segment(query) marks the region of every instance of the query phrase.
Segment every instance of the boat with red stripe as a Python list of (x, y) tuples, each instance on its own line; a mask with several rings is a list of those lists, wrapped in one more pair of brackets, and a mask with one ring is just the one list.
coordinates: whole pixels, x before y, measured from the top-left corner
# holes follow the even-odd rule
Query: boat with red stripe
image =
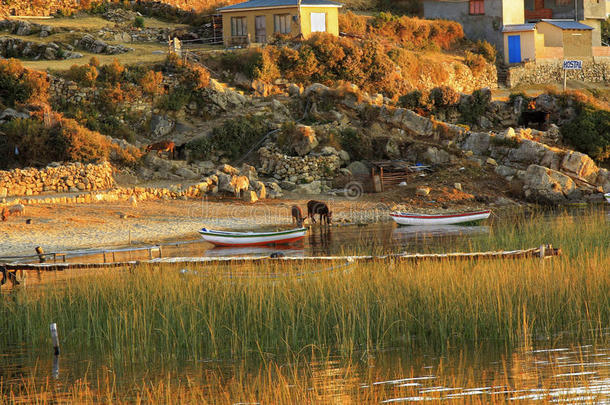
[(390, 213), (391, 218), (400, 225), (447, 225), (469, 223), (479, 221), (486, 219), (490, 216), (491, 212), (490, 210), (486, 210), (482, 211), (447, 214), (428, 214), (410, 213), (394, 212)]
[(289, 230), (273, 232), (238, 232), (214, 230), (203, 228), (199, 232), (202, 236), (204, 240), (217, 246), (232, 246), (236, 247), (247, 246), (258, 246), (278, 244), (286, 244), (294, 242), (304, 238), (308, 228), (298, 228)]

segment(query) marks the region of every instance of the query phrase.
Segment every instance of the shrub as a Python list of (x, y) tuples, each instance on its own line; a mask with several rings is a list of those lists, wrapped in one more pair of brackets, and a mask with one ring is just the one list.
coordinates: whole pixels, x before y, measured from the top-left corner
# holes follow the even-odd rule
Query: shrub
[(484, 57), (478, 54), (475, 54), (469, 51), (465, 51), (465, 63), (471, 70), (474, 76), (478, 76), (483, 72), (486, 67), (487, 63)]
[(476, 124), (479, 122), (479, 118), (484, 114), (490, 101), (483, 91), (477, 90), (472, 93), (472, 96), (470, 96), (470, 100), (460, 103), (458, 108), (461, 115), (462, 121), (468, 124)]
[(400, 97), (398, 102), (401, 107), (413, 110), (417, 108), (425, 105), (425, 96), (420, 90), (414, 90)]
[(133, 24), (135, 28), (144, 28), (145, 26), (145, 21), (143, 17), (139, 16), (138, 16), (134, 19), (134, 23)]
[(561, 131), (564, 138), (574, 147), (578, 150), (589, 155), (596, 160), (601, 161), (610, 158), (610, 111), (598, 109), (589, 104), (583, 104), (578, 107), (578, 114), (576, 118), (562, 127)]
[(19, 104), (32, 103), (46, 103), (48, 99), (48, 93), (49, 83), (46, 73), (35, 71), (31, 71), (23, 68), (20, 61), (12, 58), (7, 60), (0, 60), (0, 100), (5, 106), (14, 107)]
[(144, 75), (140, 81), (140, 84), (144, 93), (150, 96), (153, 101), (156, 95), (163, 94), (163, 89), (162, 85), (163, 79), (163, 74), (160, 72), (156, 72), (152, 70), (148, 70)]
[(70, 69), (65, 73), (65, 77), (70, 80), (74, 81), (84, 86), (93, 87), (99, 74), (97, 68), (91, 65), (72, 65)]
[(478, 40), (475, 44), (475, 53), (484, 56), (485, 60), (491, 63), (495, 63), (497, 55), (497, 50), (493, 45), (486, 41)]
[(200, 137), (189, 142), (186, 147), (190, 152), (190, 158), (194, 160), (205, 160), (209, 159), (210, 155), (213, 151), (212, 143), (208, 137)]
[(601, 33), (602, 41), (607, 44), (610, 44), (610, 18), (607, 18), (607, 19), (601, 22)]
[(339, 31), (345, 33), (358, 36), (364, 36), (367, 31), (367, 23), (368, 17), (364, 16), (356, 15), (350, 11), (344, 14), (339, 14)]
[(339, 141), (343, 149), (348, 152), (352, 160), (357, 160), (370, 159), (373, 153), (372, 150), (373, 148), (371, 139), (360, 132), (357, 129), (348, 127), (342, 130), (339, 136)]
[(442, 86), (434, 88), (430, 92), (429, 99), (433, 104), (435, 108), (440, 108), (447, 107), (455, 105), (459, 102), (460, 98), (460, 94), (450, 87), (446, 86)]
[(107, 138), (96, 132), (91, 131), (81, 126), (75, 121), (71, 119), (63, 119), (60, 126), (58, 135), (65, 145), (64, 158), (60, 160), (90, 163), (91, 162), (98, 162), (108, 160), (110, 149), (110, 144)]
[(111, 64), (103, 65), (100, 69), (100, 80), (108, 83), (115, 84), (121, 82), (123, 78), (123, 75), (125, 71), (125, 66), (121, 65), (118, 59), (114, 59)]
[(162, 96), (157, 106), (161, 109), (171, 111), (178, 111), (188, 104), (191, 96), (190, 92), (186, 89), (182, 87), (177, 87), (173, 89), (168, 93), (169, 94)]
[(236, 159), (240, 157), (244, 154), (258, 141), (268, 132), (268, 128), (263, 117), (257, 116), (247, 116), (227, 121), (220, 127), (214, 128), (210, 140), (213, 150), (223, 153), (231, 159)]

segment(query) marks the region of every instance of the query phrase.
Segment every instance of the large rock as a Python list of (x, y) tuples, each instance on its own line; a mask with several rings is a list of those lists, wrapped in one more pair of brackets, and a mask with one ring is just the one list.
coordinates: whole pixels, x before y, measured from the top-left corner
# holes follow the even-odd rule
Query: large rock
[(594, 181), (597, 176), (599, 169), (594, 162), (588, 155), (579, 152), (569, 151), (564, 157), (561, 163), (561, 171), (574, 175), (587, 180)]
[(442, 164), (450, 162), (451, 156), (447, 152), (441, 149), (440, 150), (434, 147), (428, 147), (426, 151), (425, 151), (423, 155), (423, 159), (427, 162), (431, 164)]
[(155, 137), (162, 137), (167, 135), (174, 129), (175, 123), (166, 116), (162, 115), (152, 114), (150, 122), (150, 128), (151, 134)]
[(571, 178), (559, 172), (542, 166), (534, 165), (530, 165), (522, 176), (522, 180), (524, 184), (524, 193), (526, 198), (531, 201), (549, 204), (558, 204), (568, 202), (566, 201), (580, 198), (581, 194), (574, 183)]
[(348, 165), (347, 168), (351, 173), (354, 176), (358, 176), (369, 175), (370, 171), (367, 165), (362, 162), (358, 161), (355, 161)]
[(229, 175), (224, 173), (220, 173), (216, 176), (218, 176), (218, 188), (219, 192), (233, 193), (236, 191), (231, 183), (232, 177)]
[(471, 151), (475, 154), (480, 155), (487, 154), (489, 150), (490, 146), (490, 135), (486, 133), (471, 133), (465, 140), (462, 144), (461, 148), (464, 150)]
[(310, 183), (298, 185), (295, 189), (294, 192), (300, 194), (304, 194), (311, 195), (320, 194), (322, 190), (322, 186), (320, 181), (318, 180), (317, 180)]
[(511, 149), (508, 155), (507, 160), (514, 163), (519, 163), (525, 165), (535, 164), (535, 165), (539, 164), (539, 163), (547, 150), (543, 145), (537, 142), (526, 139), (522, 139), (520, 143), (519, 148)]
[(300, 156), (304, 156), (310, 152), (318, 145), (318, 141), (314, 130), (309, 126), (302, 125), (298, 125), (296, 129), (298, 134), (296, 139), (293, 145), (294, 151)]

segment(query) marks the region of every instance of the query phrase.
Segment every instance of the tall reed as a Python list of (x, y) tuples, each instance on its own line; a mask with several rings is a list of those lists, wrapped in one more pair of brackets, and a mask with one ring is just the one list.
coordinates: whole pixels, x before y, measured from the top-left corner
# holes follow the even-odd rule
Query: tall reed
[[(551, 242), (565, 250), (564, 256), (548, 261), (533, 259), (514, 261), (442, 262), (405, 263), (391, 262), (364, 263), (328, 272), (317, 272), (325, 265), (313, 264), (306, 265), (246, 266), (239, 269), (196, 265), (187, 267), (198, 274), (182, 275), (177, 265), (152, 266), (131, 271), (107, 272), (94, 276), (77, 278), (61, 284), (47, 284), (35, 289), (24, 288), (3, 296), (0, 302), (0, 348), (8, 348), (16, 342), (32, 347), (48, 345), (48, 324), (56, 322), (60, 330), (63, 350), (78, 352), (89, 350), (111, 355), (119, 364), (151, 359), (189, 359), (262, 356), (266, 353), (298, 353), (311, 346), (348, 355), (355, 350), (367, 350), (396, 345), (442, 349), (451, 345), (472, 344), (488, 340), (511, 344), (567, 332), (578, 338), (600, 338), (602, 329), (610, 322), (610, 257), (608, 246), (610, 231), (604, 213), (593, 213), (581, 221), (566, 215), (550, 220), (542, 227), (539, 220), (523, 220), (508, 228), (500, 227), (487, 239), (470, 248), (506, 246), (511, 249)], [(269, 272), (306, 274), (301, 276), (262, 277)], [(227, 271), (250, 273), (252, 277), (227, 277)]]

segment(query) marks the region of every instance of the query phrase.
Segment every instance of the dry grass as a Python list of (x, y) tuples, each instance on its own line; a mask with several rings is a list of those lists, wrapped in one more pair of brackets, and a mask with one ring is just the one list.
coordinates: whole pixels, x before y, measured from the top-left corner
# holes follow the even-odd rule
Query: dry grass
[[(74, 17), (54, 18), (41, 20), (29, 19), (23, 19), (27, 21), (38, 23), (42, 25), (47, 25), (55, 27), (81, 31), (98, 30), (105, 27), (111, 27), (115, 26), (115, 23), (96, 16), (78, 16)], [(188, 27), (186, 25), (167, 22), (152, 18), (144, 17), (145, 27), (156, 28), (168, 28), (172, 29)]]

